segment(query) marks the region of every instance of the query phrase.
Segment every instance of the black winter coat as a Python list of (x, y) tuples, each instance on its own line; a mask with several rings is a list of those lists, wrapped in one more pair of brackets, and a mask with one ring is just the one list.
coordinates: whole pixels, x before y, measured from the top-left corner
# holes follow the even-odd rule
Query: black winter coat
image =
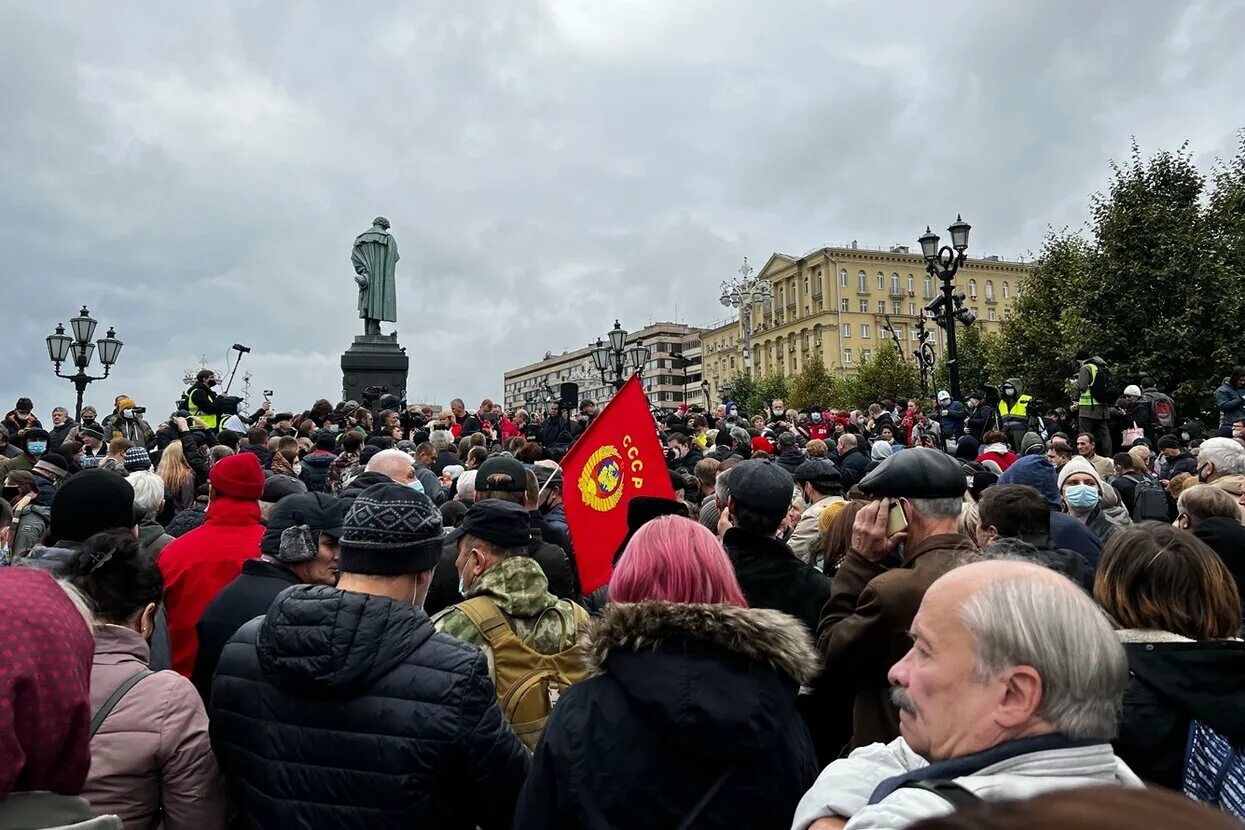
[(1245, 526), (1232, 518), (1215, 516), (1201, 520), (1193, 533), (1216, 552), (1227, 569), (1235, 579), (1239, 592), (1245, 595)]
[(199, 645), (191, 679), (207, 706), (210, 701), (212, 679), (224, 647), (237, 631), (250, 620), (265, 615), (276, 597), (285, 589), (301, 583), (299, 577), (283, 564), (261, 558), (245, 560), (239, 575), (221, 590), (205, 609), (196, 625), (196, 631)]
[(840, 458), (839, 466), (843, 487), (845, 491), (857, 483), (864, 477), (866, 468), (869, 462), (869, 456), (857, 447)]
[(794, 475), (798, 467), (808, 458), (798, 449), (792, 448), (783, 451), (776, 459), (776, 463), (788, 472)]
[(308, 492), (328, 492), (327, 482), (329, 467), (337, 456), (329, 453), (311, 453), (302, 458), (301, 469), (299, 477), (307, 487)]
[(273, 453), (265, 445), (247, 444), (240, 447), (238, 451), (248, 453), (254, 454), (259, 462), (261, 467), (266, 470), (271, 470), (271, 466), (273, 457)]
[(676, 828), (724, 772), (729, 774), (692, 825), (697, 828), (789, 828), (797, 803), (819, 773), (809, 734), (795, 708), (798, 687), (813, 677), (818, 661), (809, 636), (794, 619), (771, 610), (737, 608), (733, 606), (646, 602), (608, 605), (604, 617), (589, 622), (581, 641), (587, 645), (590, 677), (564, 692), (543, 734), (519, 802), (515, 830), (579, 828)]
[(785, 543), (776, 538), (757, 535), (738, 528), (729, 528), (723, 536), (723, 545), (732, 563), (743, 594), (752, 608), (770, 608), (784, 612), (803, 622), (811, 636), (817, 631), (822, 609), (830, 595), (830, 581), (814, 568), (799, 560)]
[(347, 510), (351, 507), (356, 499), (367, 489), (375, 484), (392, 483), (392, 479), (382, 473), (371, 471), (365, 471), (352, 480), (350, 484), (344, 488), (339, 496), (347, 506)]
[(1199, 720), (1239, 747), (1245, 743), (1245, 643), (1238, 641), (1172, 642), (1127, 642), (1129, 632), (1121, 632), (1130, 670), (1130, 682), (1124, 697), (1119, 737), (1112, 743), (1118, 756), (1144, 781), (1180, 791), (1184, 759), (1191, 719)]
[(528, 754), (501, 715), (482, 651), (435, 631), (423, 609), (386, 598), (320, 586), (295, 586), (278, 595), (264, 619), (249, 621), (225, 647), (213, 684), (210, 727), (212, 745), (244, 825), (253, 828), (474, 828), (510, 828), (515, 802), (529, 764)]

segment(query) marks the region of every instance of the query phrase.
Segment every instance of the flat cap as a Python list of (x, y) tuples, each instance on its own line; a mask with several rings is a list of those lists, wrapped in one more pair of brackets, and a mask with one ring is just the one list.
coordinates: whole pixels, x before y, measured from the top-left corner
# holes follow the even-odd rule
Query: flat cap
[(833, 462), (823, 458), (812, 458), (803, 462), (797, 467), (794, 478), (796, 483), (810, 483), (822, 488), (841, 488), (842, 482), (840, 474)]
[[(947, 454), (935, 449), (916, 447), (892, 454), (862, 480), (859, 485), (861, 492), (870, 496), (918, 498), (941, 498), (962, 497), (966, 490), (966, 478), (960, 463)], [(734, 483), (732, 479), (732, 494), (734, 490)]]
[(794, 481), (790, 473), (770, 459), (750, 459), (737, 464), (732, 470), (730, 480), (730, 497), (751, 508), (768, 513), (786, 512), (793, 500)]

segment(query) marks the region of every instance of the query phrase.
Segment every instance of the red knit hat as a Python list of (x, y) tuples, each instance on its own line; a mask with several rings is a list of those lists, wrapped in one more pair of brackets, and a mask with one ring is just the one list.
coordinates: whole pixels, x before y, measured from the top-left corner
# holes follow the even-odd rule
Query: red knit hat
[(227, 456), (215, 464), (210, 471), (209, 480), (216, 494), (230, 499), (259, 501), (266, 480), (256, 455), (248, 452)]
[(752, 451), (763, 451), (771, 454), (774, 452), (774, 448), (770, 441), (761, 436), (755, 436), (751, 442), (751, 447)]

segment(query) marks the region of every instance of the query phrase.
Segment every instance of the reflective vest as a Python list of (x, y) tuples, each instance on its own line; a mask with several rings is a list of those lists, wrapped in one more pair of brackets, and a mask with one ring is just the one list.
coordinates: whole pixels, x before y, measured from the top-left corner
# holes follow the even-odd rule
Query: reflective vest
[(1097, 365), (1093, 363), (1088, 363), (1090, 370), (1090, 383), (1082, 392), (1078, 400), (1078, 407), (1086, 407), (1101, 406), (1102, 404), (1093, 397), (1092, 388), (1097, 379), (1099, 369)]
[(195, 399), (195, 393), (204, 391), (200, 387), (196, 386), (189, 391), (187, 397), (187, 406), (191, 416), (196, 418), (205, 424), (206, 427), (211, 430), (216, 430), (218, 426), (219, 415), (212, 413), (206, 413), (201, 411), (196, 404)]
[(1031, 395), (1021, 394), (1013, 407), (1009, 408), (1005, 400), (1000, 400), (998, 407), (1001, 416), (1005, 418), (1010, 417), (1023, 419), (1027, 417), (1027, 408), (1032, 399)]

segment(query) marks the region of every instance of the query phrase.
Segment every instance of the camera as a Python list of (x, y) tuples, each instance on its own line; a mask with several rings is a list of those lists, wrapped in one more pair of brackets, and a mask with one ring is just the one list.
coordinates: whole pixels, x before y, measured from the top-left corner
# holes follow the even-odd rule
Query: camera
[(136, 416), (141, 416), (145, 414), (147, 410), (146, 407), (133, 406), (131, 409), (132, 414)]
[(374, 385), (364, 388), (362, 393), (360, 402), (362, 406), (368, 409), (372, 409), (381, 396), (388, 393), (388, 387), (381, 385)]

